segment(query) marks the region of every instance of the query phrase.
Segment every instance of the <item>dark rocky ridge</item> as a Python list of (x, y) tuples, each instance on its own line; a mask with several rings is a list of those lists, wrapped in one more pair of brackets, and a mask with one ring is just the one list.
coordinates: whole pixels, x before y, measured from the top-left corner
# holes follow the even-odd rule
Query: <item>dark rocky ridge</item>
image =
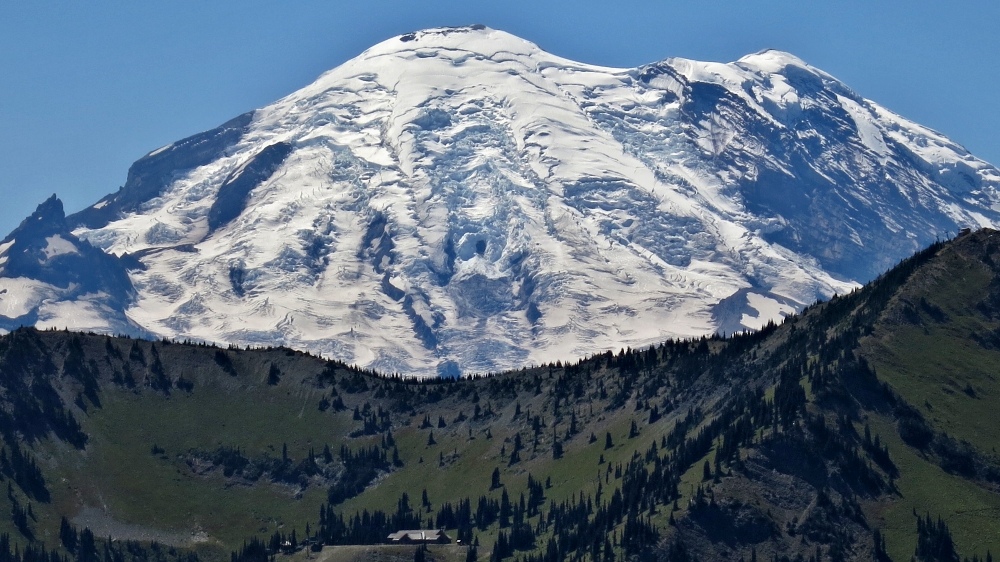
[[(14, 242), (6, 251), (6, 261), (0, 269), (4, 277), (16, 278), (43, 279), (54, 287), (65, 291), (63, 298), (68, 300), (85, 295), (103, 293), (107, 304), (123, 310), (135, 293), (127, 271), (130, 260), (108, 254), (72, 234), (61, 201), (54, 194), (42, 204), (11, 233), (2, 242)], [(0, 315), (0, 327), (8, 330), (37, 323), (39, 310), (35, 309), (20, 317), (8, 318)]]
[(126, 213), (138, 211), (143, 204), (156, 197), (181, 173), (196, 168), (214, 160), (240, 140), (252, 121), (254, 115), (252, 111), (238, 116), (214, 129), (193, 135), (147, 155), (134, 162), (128, 172), (126, 183), (118, 191), (103, 198), (96, 204), (69, 216), (68, 221), (74, 227), (100, 228)]
[(209, 211), (208, 218), (209, 230), (213, 232), (231, 221), (243, 213), (252, 190), (270, 177), (275, 172), (292, 150), (292, 144), (283, 142), (279, 142), (265, 148), (229, 176), (220, 187), (218, 194)]

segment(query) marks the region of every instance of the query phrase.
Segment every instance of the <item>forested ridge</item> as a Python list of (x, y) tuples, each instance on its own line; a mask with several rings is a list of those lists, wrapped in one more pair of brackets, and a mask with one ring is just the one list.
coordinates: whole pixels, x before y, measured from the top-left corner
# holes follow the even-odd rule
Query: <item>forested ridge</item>
[(460, 379), (416, 380), (372, 373), (284, 348), (252, 349), (22, 329), (0, 337), (0, 485), (6, 482), (10, 521), (0, 525), (0, 555), (14, 561), (219, 559), (256, 560), (326, 545), (377, 544), (401, 528), (442, 528), (467, 547), (468, 559), (541, 561), (574, 560), (986, 560), (1000, 547), (1000, 466), (988, 420), (977, 414), (1000, 401), (1000, 233), (984, 230), (930, 246), (865, 287), (752, 333), (677, 341), (498, 374)]

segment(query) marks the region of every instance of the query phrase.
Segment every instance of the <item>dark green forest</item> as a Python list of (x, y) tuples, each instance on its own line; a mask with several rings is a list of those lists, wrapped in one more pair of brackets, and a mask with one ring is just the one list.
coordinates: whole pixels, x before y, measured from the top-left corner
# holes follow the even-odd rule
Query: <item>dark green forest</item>
[[(487, 376), (426, 380), (382, 376), (285, 348), (223, 348), (187, 342), (153, 341), (25, 328), (0, 337), (0, 479), (8, 491), (0, 506), (11, 514), (0, 526), (0, 561), (255, 560), (322, 555), (337, 545), (383, 544), (388, 534), (401, 529), (446, 529), (465, 560), (578, 561), (655, 560), (990, 560), (1000, 549), (1000, 429), (991, 416), (1000, 398), (1000, 233), (984, 230), (932, 245), (864, 287), (752, 333), (677, 341)], [(414, 549), (414, 558), (437, 559), (433, 550)]]

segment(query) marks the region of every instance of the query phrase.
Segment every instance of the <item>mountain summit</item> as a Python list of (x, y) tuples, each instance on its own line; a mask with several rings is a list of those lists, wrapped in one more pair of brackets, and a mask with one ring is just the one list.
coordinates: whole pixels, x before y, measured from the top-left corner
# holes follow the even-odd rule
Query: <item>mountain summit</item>
[[(73, 235), (129, 263), (130, 298), (124, 303), (97, 290), (86, 296), (109, 314), (58, 314), (80, 294), (18, 290), (52, 283), (44, 274), (0, 279), (0, 314), (16, 299), (20, 315), (0, 324), (9, 329), (36, 315), (38, 325), (119, 331), (123, 315), (137, 333), (256, 345), (284, 344), (387, 372), (427, 375), (497, 370), (681, 337), (756, 328), (812, 302), (850, 290), (936, 238), (946, 237), (963, 227), (1000, 226), (1000, 172), (946, 138), (864, 99), (833, 77), (784, 52), (764, 51), (727, 64), (672, 59), (625, 70), (567, 61), (505, 32), (474, 26), (415, 32), (384, 41), (274, 104), (235, 118), (220, 127), (153, 151), (133, 164), (124, 187), (66, 220)], [(13, 246), (0, 244), (0, 264)]]

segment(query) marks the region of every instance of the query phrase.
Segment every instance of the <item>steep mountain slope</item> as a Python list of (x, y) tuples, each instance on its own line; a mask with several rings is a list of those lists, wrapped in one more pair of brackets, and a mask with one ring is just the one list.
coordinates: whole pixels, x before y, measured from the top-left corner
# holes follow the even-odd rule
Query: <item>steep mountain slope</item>
[[(994, 338), (1000, 327), (996, 295), (978, 288), (1000, 286), (1000, 232), (983, 231), (930, 247), (866, 287), (748, 336), (665, 342), (655, 347), (482, 378), (423, 382), (376, 376), (285, 349), (247, 351), (49, 331), (19, 330), (0, 338), (0, 471), (13, 487), (0, 504), (16, 515), (31, 506), (34, 517), (0, 521), (22, 547), (31, 539), (80, 557), (66, 527), (123, 539), (156, 539), (213, 559), (243, 544), (246, 560), (262, 560), (267, 549), (307, 539), (331, 545), (379, 543), (396, 528), (443, 528), (466, 544), (479, 541), (478, 558), (565, 559), (793, 559), (880, 560), (981, 558), (1000, 549), (1000, 462), (996, 432), (979, 414), (1000, 392), (994, 373), (1000, 357)], [(950, 335), (970, 330), (985, 337), (962, 340), (961, 354), (935, 353), (933, 362), (912, 362), (894, 352), (911, 348), (954, 349)], [(243, 540), (252, 534), (264, 540), (256, 551)]]
[[(146, 331), (163, 336), (266, 345), (280, 343), (384, 371), (423, 375), (497, 370), (686, 336), (751, 329), (870, 279), (917, 248), (966, 226), (1000, 225), (1000, 172), (946, 139), (863, 99), (839, 81), (786, 53), (766, 51), (726, 64), (671, 59), (634, 69), (602, 68), (561, 59), (507, 33), (478, 27), (421, 31), (384, 41), (280, 101), (210, 131), (154, 151), (134, 164), (124, 188), (71, 218), (75, 235), (113, 254), (135, 256), (144, 266), (129, 273), (136, 293), (122, 314)], [(59, 317), (53, 324), (81, 327), (72, 317)]]
[(138, 262), (109, 255), (73, 235), (66, 220), (62, 204), (54, 194), (0, 243), (0, 273), (4, 278), (0, 291), (0, 312), (8, 325), (36, 325), (41, 327), (70, 324), (79, 329), (93, 329), (140, 335), (146, 333), (129, 321), (123, 312), (132, 299), (133, 288), (127, 272), (129, 266), (139, 266)]

